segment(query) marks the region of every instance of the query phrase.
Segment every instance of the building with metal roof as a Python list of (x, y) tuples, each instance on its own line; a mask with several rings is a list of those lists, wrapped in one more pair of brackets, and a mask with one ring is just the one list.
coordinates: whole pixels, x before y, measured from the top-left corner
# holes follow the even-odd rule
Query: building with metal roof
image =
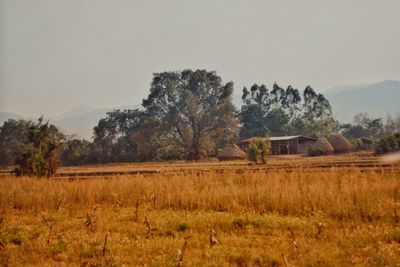
[[(309, 147), (315, 143), (318, 139), (299, 135), (292, 136), (284, 136), (270, 137), (271, 144), (270, 153), (274, 155), (302, 154), (306, 154)], [(251, 141), (257, 139), (266, 139), (262, 137), (254, 137), (239, 141), (238, 144), (241, 149), (245, 151), (247, 150)]]

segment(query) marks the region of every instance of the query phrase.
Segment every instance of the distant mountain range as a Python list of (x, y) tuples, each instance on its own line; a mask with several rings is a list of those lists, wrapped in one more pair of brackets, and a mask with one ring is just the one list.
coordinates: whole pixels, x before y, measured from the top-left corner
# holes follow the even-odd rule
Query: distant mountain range
[(24, 119), (24, 117), (18, 114), (10, 112), (0, 112), (0, 125), (3, 125), (4, 121), (8, 121), (6, 120), (11, 119), (17, 120)]
[[(338, 86), (325, 90), (324, 94), (330, 102), (335, 117), (342, 122), (350, 122), (355, 114), (362, 112), (367, 112), (372, 118), (381, 117), (385, 118), (387, 114), (396, 114), (400, 113), (400, 81), (388, 80), (372, 84), (363, 84), (356, 86)], [(98, 121), (106, 116), (106, 113), (115, 109), (127, 109), (140, 108), (140, 105), (128, 105), (114, 108), (96, 108), (88, 106), (79, 106), (61, 115), (49, 117), (50, 122), (58, 126), (67, 134), (75, 134), (79, 137), (84, 138), (89, 140), (92, 137), (93, 127), (97, 125)], [(5, 112), (0, 112), (0, 125), (8, 119), (30, 119), (15, 113)], [(240, 95), (233, 95), (233, 103), (239, 108), (242, 103)]]
[(384, 81), (372, 84), (363, 84), (356, 86), (339, 86), (326, 90), (324, 94), (331, 104), (334, 116), (341, 122), (351, 122), (355, 114), (362, 112), (368, 113), (371, 117), (376, 118), (380, 117), (384, 118), (389, 114), (395, 115), (400, 113), (400, 81), (391, 80)]

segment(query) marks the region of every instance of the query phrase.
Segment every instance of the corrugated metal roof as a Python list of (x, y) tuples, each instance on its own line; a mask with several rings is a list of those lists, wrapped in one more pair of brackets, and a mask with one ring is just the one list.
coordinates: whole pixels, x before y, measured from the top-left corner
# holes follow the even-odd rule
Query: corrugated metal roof
[(296, 135), (292, 136), (286, 136), (270, 137), (271, 142), (272, 141), (287, 140), (294, 139), (299, 137), (303, 137), (300, 135)]
[(250, 142), (251, 141), (257, 139), (265, 139), (262, 137), (251, 137), (253, 138), (244, 139), (239, 141), (238, 143)]
[[(284, 141), (293, 139), (302, 137), (303, 138), (315, 140), (317, 139), (313, 138), (312, 138), (300, 135), (294, 135), (292, 136), (283, 136), (269, 137), (271, 141)], [(245, 142), (249, 142), (254, 139), (261, 138), (263, 137), (252, 137), (254, 138), (243, 139), (245, 140), (240, 140), (239, 143)]]

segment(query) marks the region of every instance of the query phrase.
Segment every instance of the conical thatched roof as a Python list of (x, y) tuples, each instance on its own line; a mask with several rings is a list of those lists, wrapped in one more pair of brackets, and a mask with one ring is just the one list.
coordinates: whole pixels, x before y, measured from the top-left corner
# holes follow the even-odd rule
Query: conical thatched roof
[(350, 152), (352, 148), (352, 146), (351, 144), (343, 135), (339, 134), (334, 134), (336, 135), (332, 135), (329, 139), (330, 144), (332, 145), (335, 151), (335, 153), (343, 153)]
[(234, 144), (228, 144), (218, 153), (217, 157), (221, 160), (226, 160), (241, 159), (245, 159), (247, 158), (247, 154), (236, 145)]
[(333, 146), (329, 143), (327, 139), (323, 137), (320, 137), (313, 146), (314, 147), (320, 150), (325, 154), (331, 154), (335, 151), (334, 150)]

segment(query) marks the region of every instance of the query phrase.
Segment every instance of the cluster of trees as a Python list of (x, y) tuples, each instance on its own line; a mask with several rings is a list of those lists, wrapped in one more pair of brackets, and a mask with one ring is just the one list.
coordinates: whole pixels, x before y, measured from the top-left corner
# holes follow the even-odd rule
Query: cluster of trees
[(388, 134), (394, 134), (400, 131), (400, 113), (396, 118), (388, 115), (385, 122), (382, 118), (372, 118), (366, 113), (360, 113), (355, 115), (353, 119), (353, 123), (340, 124), (340, 130), (346, 137), (354, 139), (361, 138), (378, 138)]
[(386, 119), (378, 118), (370, 118), (367, 113), (359, 113), (354, 116), (352, 123), (341, 124), (338, 129), (341, 133), (352, 141), (354, 149), (359, 150), (375, 150), (376, 154), (381, 154), (389, 152), (400, 150), (400, 143), (398, 147), (396, 144), (397, 137), (400, 132), (400, 114), (395, 117), (388, 115)]
[[(60, 158), (65, 165), (73, 165), (91, 163), (122, 162), (167, 159), (179, 159), (198, 160), (216, 154), (219, 148), (228, 143), (234, 142), (237, 137), (238, 121), (235, 115), (235, 108), (232, 103), (233, 83), (229, 82), (224, 84), (219, 76), (214, 72), (209, 72), (205, 70), (186, 70), (179, 72), (171, 72), (155, 73), (151, 84), (149, 96), (142, 101), (143, 110), (117, 110), (107, 113), (107, 117), (100, 120), (94, 128), (92, 142), (64, 137), (58, 141), (61, 152)], [(17, 164), (16, 156), (24, 152), (14, 148), (28, 142), (26, 137), (15, 140), (16, 144), (13, 148), (7, 140), (10, 130), (7, 124), (1, 128), (3, 143), (7, 147), (6, 151), (11, 151), (5, 159), (3, 165)], [(11, 124), (31, 124), (31, 122), (17, 121), (10, 121)], [(25, 127), (17, 127), (18, 134), (24, 135)]]
[(298, 90), (289, 85), (286, 90), (282, 88), (276, 83), (270, 91), (265, 85), (260, 85), (254, 84), (250, 89), (244, 88), (242, 98), (244, 103), (238, 114), (242, 123), (240, 130), (240, 136), (244, 138), (248, 137), (270, 135), (270, 136), (289, 135), (295, 135), (299, 134), (311, 136), (315, 136), (328, 135), (337, 130), (338, 122), (333, 119), (330, 103), (322, 94), (318, 94), (308, 85), (302, 93)]
[[(271, 91), (264, 85), (255, 84), (248, 90), (245, 86), (242, 97), (243, 105), (237, 112), (232, 102), (233, 82), (224, 83), (216, 73), (203, 70), (186, 70), (179, 72), (163, 72), (154, 74), (148, 97), (143, 100), (143, 109), (127, 110), (113, 110), (93, 128), (93, 142), (66, 137), (54, 126), (40, 118), (38, 122), (8, 120), (0, 129), (0, 165), (4, 166), (16, 164), (20, 166), (16, 173), (52, 176), (60, 158), (64, 165), (75, 165), (91, 163), (126, 162), (171, 159), (199, 160), (216, 154), (225, 144), (235, 142), (239, 138), (285, 135), (327, 136), (334, 132), (340, 131), (346, 136), (358, 142), (360, 147), (377, 143), (370, 138), (379, 138), (390, 133), (400, 132), (400, 118), (388, 118), (385, 123), (380, 119), (371, 119), (365, 114), (358, 114), (354, 119), (354, 124), (339, 124), (332, 116), (332, 111), (328, 100), (308, 86), (301, 92), (289, 85), (285, 90), (275, 83)], [(268, 148), (268, 143), (253, 143), (251, 153), (255, 161), (263, 161), (265, 152)]]
[(223, 84), (220, 77), (214, 72), (185, 70), (181, 72), (171, 72), (155, 73), (151, 84), (150, 93), (147, 98), (142, 101), (143, 110), (135, 110), (115, 111), (108, 114), (107, 118), (100, 120), (98, 125), (94, 129), (94, 145), (104, 162), (117, 161), (130, 161), (164, 159), (179, 159), (198, 160), (217, 153), (217, 148), (229, 142), (233, 142), (237, 135), (237, 121), (235, 117), (235, 109), (231, 101), (231, 96), (233, 92), (233, 82)]

